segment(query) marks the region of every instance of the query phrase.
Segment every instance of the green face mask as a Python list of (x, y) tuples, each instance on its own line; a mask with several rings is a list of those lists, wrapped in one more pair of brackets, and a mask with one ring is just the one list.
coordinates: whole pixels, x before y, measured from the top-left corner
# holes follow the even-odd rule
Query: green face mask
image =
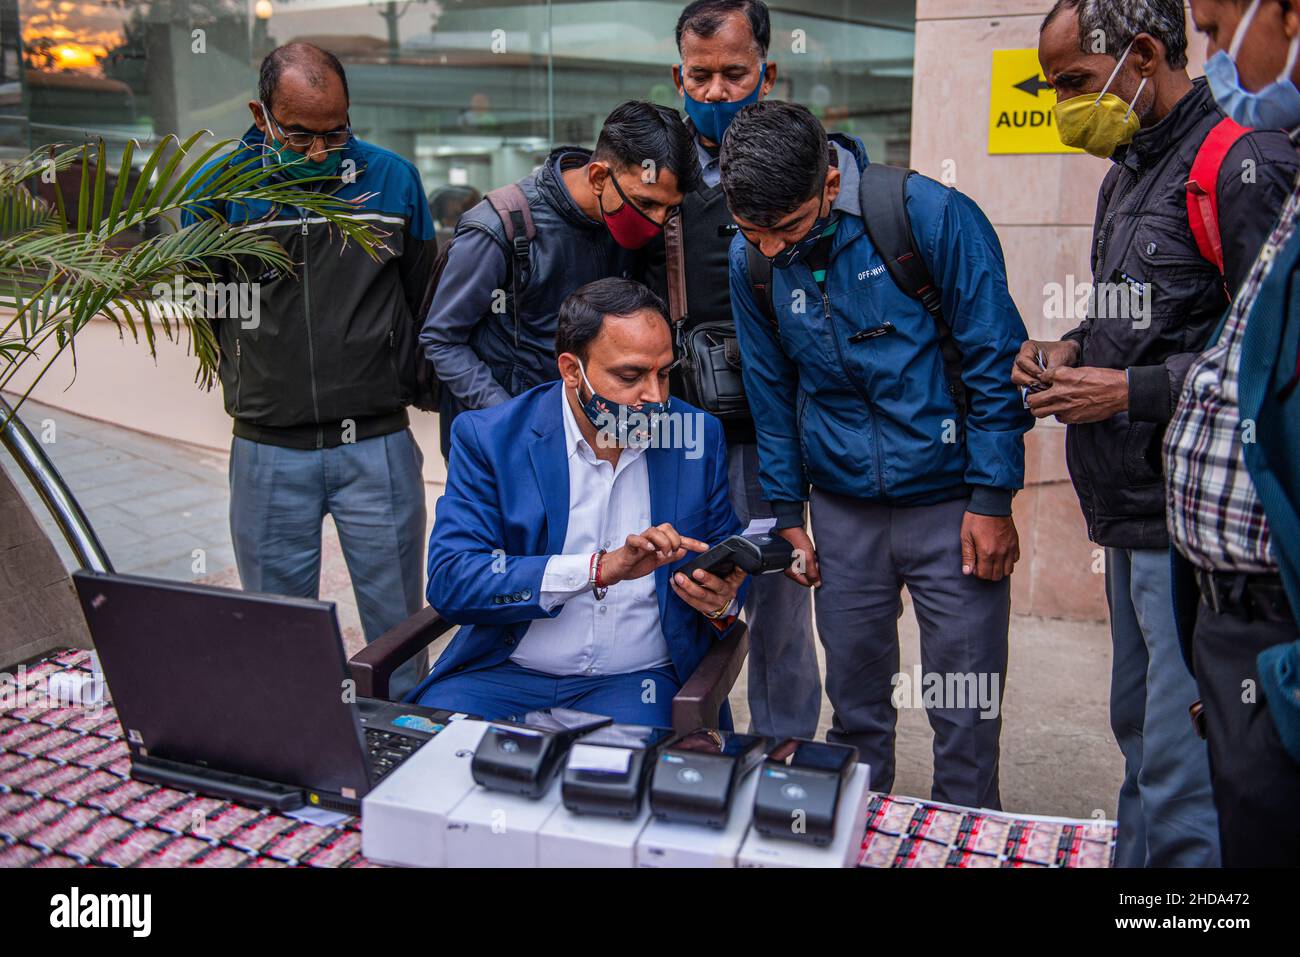
[(269, 149), (278, 172), (289, 180), (299, 180), (312, 177), (337, 175), (341, 164), (342, 149), (331, 149), (326, 152), (325, 159), (319, 162), (311, 160), (307, 155), (298, 153), (292, 150), (283, 142), (275, 142)]
[(1095, 156), (1109, 159), (1120, 146), (1130, 143), (1142, 125), (1134, 109), (1147, 81), (1144, 77), (1132, 103), (1127, 103), (1114, 94), (1107, 92), (1128, 53), (1126, 49), (1101, 94), (1095, 97), (1091, 94), (1077, 96), (1058, 103), (1054, 107), (1059, 137), (1066, 146), (1082, 149)]

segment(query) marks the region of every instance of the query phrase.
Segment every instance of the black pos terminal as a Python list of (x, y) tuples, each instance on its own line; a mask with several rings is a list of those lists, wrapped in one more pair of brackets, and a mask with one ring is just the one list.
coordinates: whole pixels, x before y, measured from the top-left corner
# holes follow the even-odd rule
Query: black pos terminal
[(536, 799), (546, 792), (574, 740), (585, 733), (610, 723), (611, 718), (565, 709), (553, 708), (527, 713), (520, 723), (494, 723), (489, 726), (475, 751), (471, 763), (471, 771), (474, 781), (485, 788), (517, 794)]
[(756, 830), (766, 837), (796, 840), (824, 847), (833, 841), (837, 805), (842, 790), (857, 763), (858, 751), (854, 747), (789, 738), (770, 752), (760, 771), (754, 804), (753, 823)]
[(791, 567), (796, 558), (793, 547), (783, 538), (773, 533), (731, 536), (685, 564), (678, 571), (690, 577), (698, 569), (723, 577), (727, 576), (738, 566), (749, 575), (763, 575), (780, 573)]
[(640, 813), (645, 782), (661, 745), (674, 736), (672, 730), (639, 725), (613, 724), (588, 733), (572, 745), (561, 782), (563, 804), (572, 813), (633, 819)]
[(668, 822), (697, 824), (719, 829), (726, 826), (733, 794), (738, 784), (762, 759), (772, 742), (770, 738), (708, 729), (702, 729), (678, 737), (667, 743), (656, 761), (650, 787), (650, 807), (655, 818)]

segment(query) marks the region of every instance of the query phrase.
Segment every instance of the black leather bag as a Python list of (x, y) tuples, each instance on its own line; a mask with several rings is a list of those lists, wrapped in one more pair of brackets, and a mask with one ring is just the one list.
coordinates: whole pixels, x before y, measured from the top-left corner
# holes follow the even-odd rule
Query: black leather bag
[(747, 417), (749, 413), (742, 376), (740, 350), (733, 322), (716, 321), (699, 324), (679, 335), (678, 355), (681, 359), (681, 374), (688, 401), (722, 419)]
[(723, 420), (744, 419), (750, 415), (742, 378), (740, 350), (733, 322), (719, 320), (691, 326), (687, 318), (683, 236), (680, 217), (673, 217), (664, 225), (665, 260), (669, 310), (685, 400)]

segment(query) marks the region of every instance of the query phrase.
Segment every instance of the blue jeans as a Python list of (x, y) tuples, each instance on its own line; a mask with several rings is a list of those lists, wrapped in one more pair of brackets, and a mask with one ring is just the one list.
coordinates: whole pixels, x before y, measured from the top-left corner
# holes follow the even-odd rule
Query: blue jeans
[(1107, 595), (1110, 608), (1113, 651), (1111, 702), (1111, 725), (1126, 764), (1118, 805), (1117, 867), (1218, 867), (1220, 863), (1217, 816), (1212, 797), (1206, 744), (1194, 732), (1188, 709), (1200, 697), (1182, 656), (1174, 622), (1171, 567), (1168, 550), (1130, 550), (1107, 547)]
[[(329, 449), (299, 450), (234, 438), (229, 463), (231, 532), (241, 583), (246, 590), (304, 598), (319, 597), (322, 523), (326, 513), (333, 516), (355, 593), (367, 643), (423, 608), (424, 540), (426, 517), (421, 453), (409, 429)], [(390, 692), (395, 699), (409, 691), (426, 671), (424, 656), (419, 656), (394, 674)]]
[[(750, 644), (747, 667), (750, 732), (780, 738), (792, 737), (815, 738), (819, 722), (822, 698), (822, 686), (812, 627), (812, 592), (782, 574), (751, 577), (744, 609)], [(729, 448), (728, 465), (731, 503), (742, 524), (773, 517), (770, 507), (763, 499), (758, 474), (757, 445), (736, 443)]]
[(429, 686), (418, 700), (421, 705), (480, 715), (489, 720), (518, 719), (530, 711), (554, 707), (567, 708), (610, 717), (616, 722), (671, 728), (671, 703), (680, 687), (673, 667), (611, 675), (553, 676), (526, 669), (509, 659), (499, 665), (468, 672), (450, 674)]

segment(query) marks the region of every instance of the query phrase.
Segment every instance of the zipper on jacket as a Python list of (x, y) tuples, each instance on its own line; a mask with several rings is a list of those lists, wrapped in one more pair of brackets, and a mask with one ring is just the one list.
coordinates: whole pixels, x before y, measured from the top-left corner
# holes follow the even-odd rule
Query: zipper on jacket
[[(1105, 262), (1104, 258), (1106, 246), (1109, 240), (1114, 220), (1118, 213), (1121, 205), (1128, 199), (1134, 185), (1134, 174), (1125, 167), (1121, 167), (1126, 178), (1124, 185), (1127, 187), (1121, 195), (1113, 196), (1105, 219), (1098, 235), (1096, 255), (1098, 267), (1104, 270)], [(1119, 190), (1118, 184), (1115, 191)]]
[(389, 350), (388, 355), (390, 367), (393, 374), (394, 380), (395, 393), (399, 402), (405, 405), (403, 393), (403, 385), (401, 375), (398, 369), (395, 341), (395, 327), (390, 327), (388, 335)]
[(881, 437), (873, 405), (860, 385), (856, 377), (847, 366), (840, 342), (838, 330), (830, 305), (827, 293), (822, 289), (822, 300), (825, 313), (831, 328), (832, 338), (841, 367), (867, 408), (873, 433), (873, 450), (876, 467), (877, 489), (878, 497), (885, 498), (883, 472), (880, 451)]
[(234, 403), (234, 410), (237, 415), (240, 410), (240, 400), (242, 389), (242, 358), (240, 338), (236, 337), (235, 342), (236, 366), (236, 391)]
[(323, 429), (320, 424), (317, 384), (315, 372), (314, 349), (311, 321), (309, 257), (308, 252), (308, 226), (307, 217), (304, 213), (301, 219), (301, 234), (303, 238), (303, 291), (304, 311), (309, 361), (309, 372), (314, 418), (317, 424), (316, 435), (316, 449), (323, 448)]

